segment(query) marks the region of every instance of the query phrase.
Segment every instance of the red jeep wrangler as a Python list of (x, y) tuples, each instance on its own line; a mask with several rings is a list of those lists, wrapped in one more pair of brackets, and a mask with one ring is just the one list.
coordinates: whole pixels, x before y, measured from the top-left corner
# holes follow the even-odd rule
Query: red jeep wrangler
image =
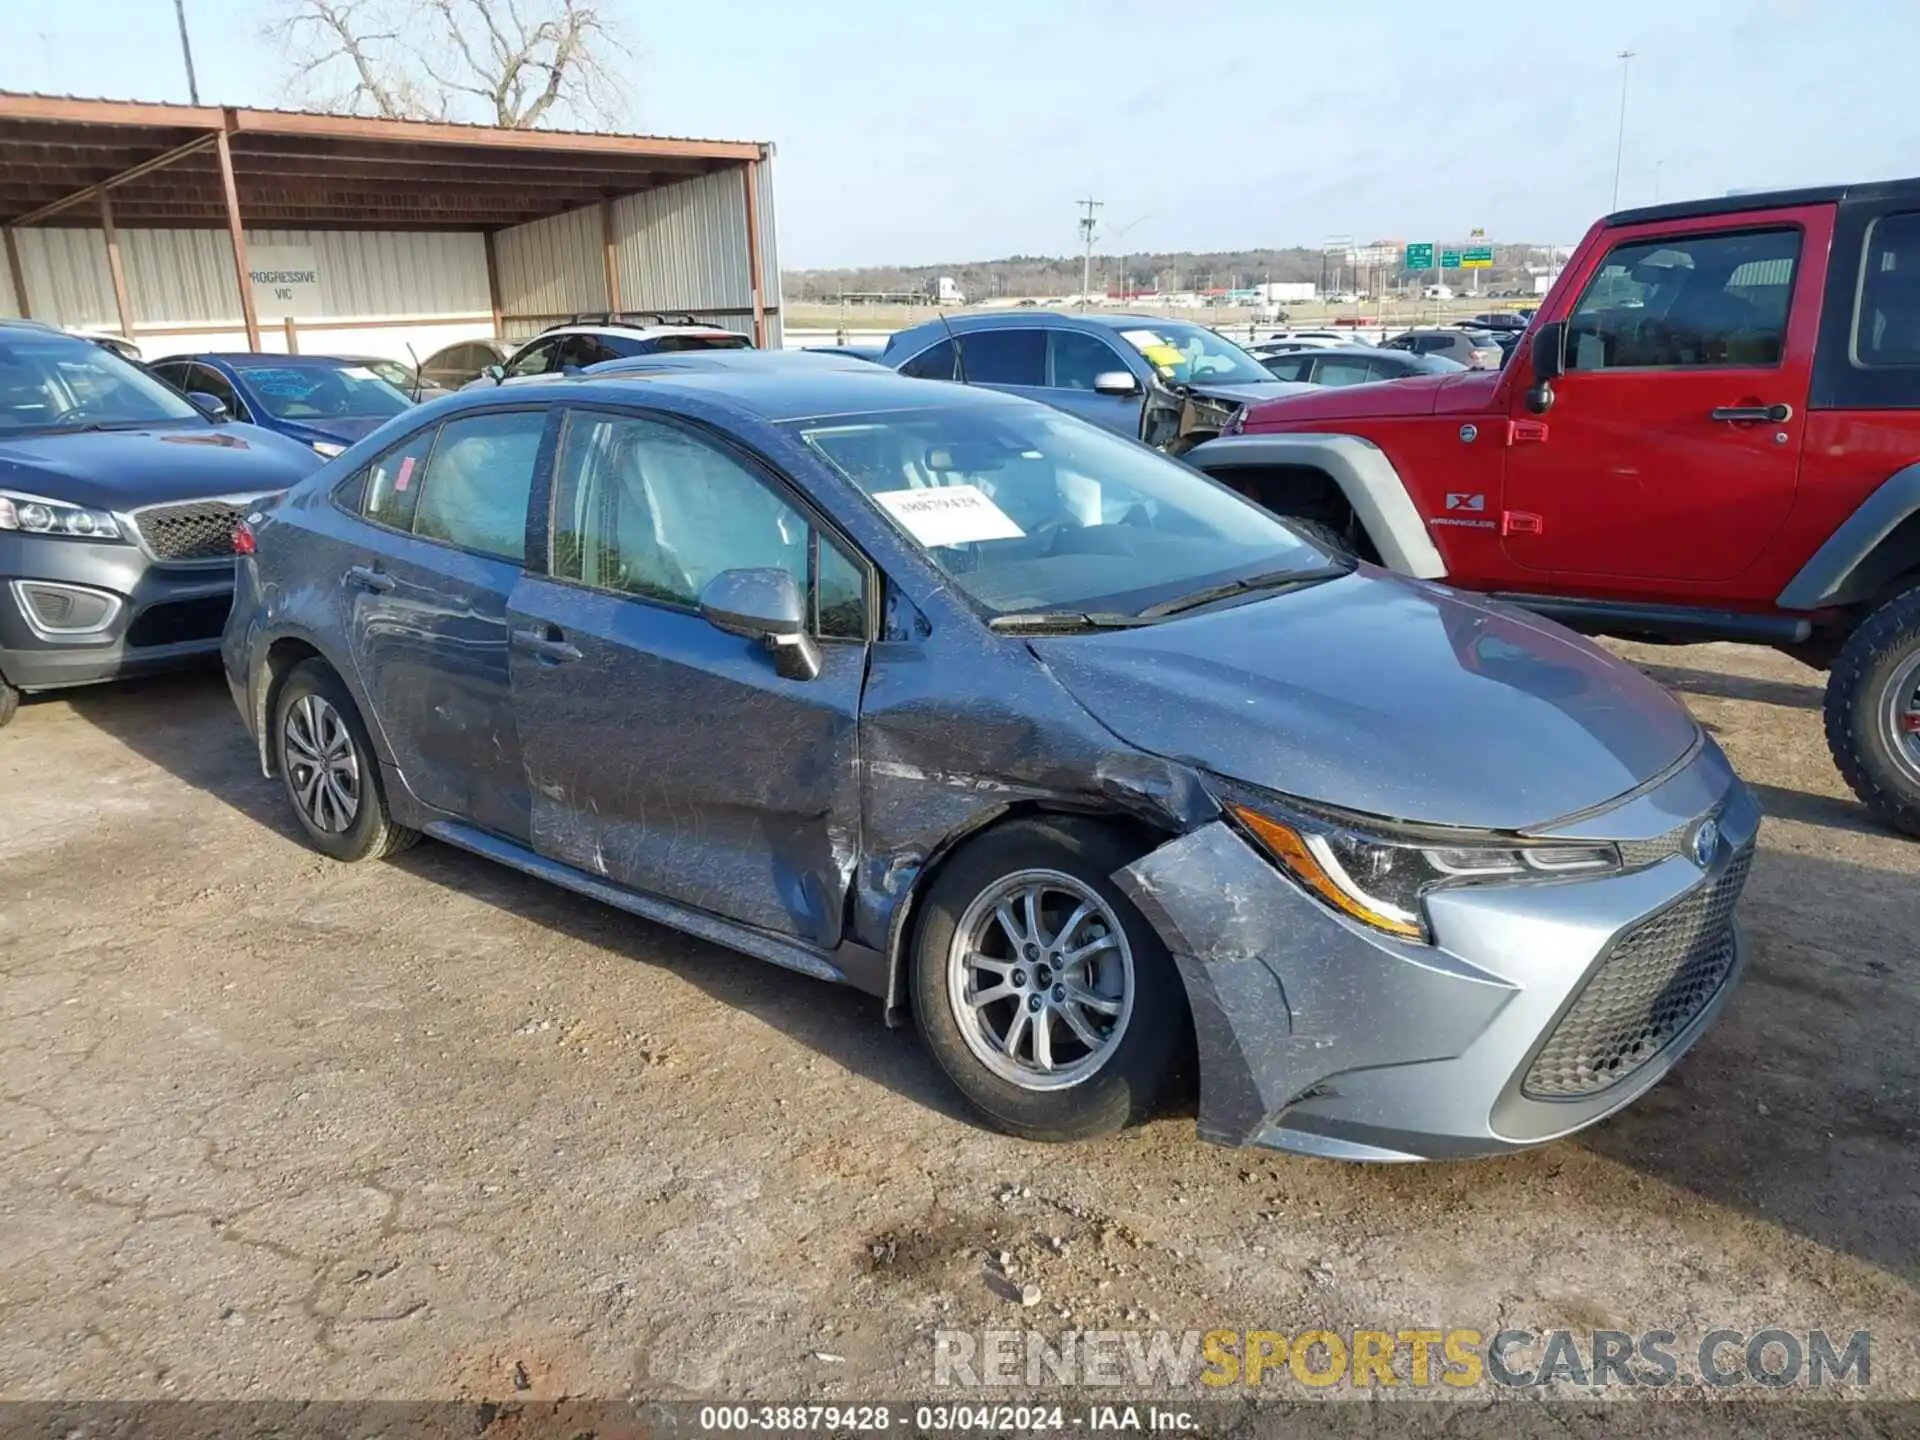
[(1587, 632), (1670, 641), (1717, 639), (1764, 643), (1829, 671), (1825, 732), (1842, 774), (1870, 809), (1899, 830), (1920, 836), (1920, 180), (1722, 198), (1619, 212), (1590, 230), (1503, 371), (1420, 377), (1283, 398), (1247, 408), (1185, 459), (1277, 512), (1330, 526), (1352, 549), (1402, 572), (1499, 595)]

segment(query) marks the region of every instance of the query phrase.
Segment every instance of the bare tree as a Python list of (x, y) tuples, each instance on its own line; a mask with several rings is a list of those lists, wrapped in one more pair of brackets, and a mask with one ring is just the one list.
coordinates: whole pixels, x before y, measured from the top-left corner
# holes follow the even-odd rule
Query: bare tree
[(565, 122), (590, 125), (618, 125), (629, 112), (628, 96), (614, 67), (632, 53), (620, 26), (599, 0), (279, 0), (278, 12), (262, 31), (286, 59), (288, 85), (305, 100), (325, 108), (395, 118), (480, 120), (510, 129)]

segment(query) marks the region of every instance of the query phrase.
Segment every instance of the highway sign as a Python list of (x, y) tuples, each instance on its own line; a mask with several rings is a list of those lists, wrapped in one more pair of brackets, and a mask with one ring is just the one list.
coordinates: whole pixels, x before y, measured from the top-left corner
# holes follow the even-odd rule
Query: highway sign
[(1440, 268), (1445, 269), (1458, 269), (1462, 267), (1462, 258), (1461, 251), (1457, 249), (1442, 249), (1440, 257)]
[(1434, 264), (1434, 245), (1430, 243), (1408, 243), (1405, 252), (1405, 268), (1416, 271), (1433, 269)]
[(1494, 258), (1493, 250), (1491, 246), (1469, 247), (1462, 252), (1460, 261), (1462, 268), (1472, 269), (1491, 268)]

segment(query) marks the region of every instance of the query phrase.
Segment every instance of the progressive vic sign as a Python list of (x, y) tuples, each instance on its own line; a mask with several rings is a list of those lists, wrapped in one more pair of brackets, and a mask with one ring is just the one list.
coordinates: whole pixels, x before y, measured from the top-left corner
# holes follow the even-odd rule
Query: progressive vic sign
[(309, 317), (323, 314), (320, 272), (313, 249), (306, 247), (259, 247), (249, 251), (249, 278), (256, 314), (262, 319), (280, 319), (288, 316)]

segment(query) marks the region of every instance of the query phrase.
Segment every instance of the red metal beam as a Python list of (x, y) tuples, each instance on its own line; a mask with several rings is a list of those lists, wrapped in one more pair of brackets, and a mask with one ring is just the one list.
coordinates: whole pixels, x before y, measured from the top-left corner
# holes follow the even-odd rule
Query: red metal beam
[(592, 133), (502, 129), (437, 122), (368, 119), (348, 116), (235, 109), (226, 112), (227, 129), (236, 133), (319, 136), (359, 141), (463, 146), (531, 154), (549, 153), (669, 156), (734, 161), (757, 158), (761, 147), (756, 143)]
[(760, 256), (758, 185), (758, 159), (747, 161), (742, 167), (745, 207), (746, 238), (755, 347), (764, 349), (766, 345), (766, 328), (762, 289), (762, 268)]
[(223, 130), (218, 133), (216, 151), (222, 178), (226, 215), (234, 258), (235, 274), (250, 351), (259, 352), (261, 345), (259, 323), (252, 292), (246, 244), (234, 177), (227, 133)]
[(111, 281), (122, 335), (131, 341), (134, 332), (133, 315), (125, 272), (109, 194), (105, 189), (98, 192), (99, 217), (104, 239)]
[(31, 224), (97, 196), (103, 200), (110, 189), (129, 183), (209, 147), (214, 143), (215, 136), (200, 137), (153, 157), (118, 174), (86, 187), (16, 219), (15, 224)]
[(11, 225), (0, 227), (0, 241), (4, 246), (17, 308), (21, 318), (31, 318), (31, 310), (24, 273), (14, 229)]

